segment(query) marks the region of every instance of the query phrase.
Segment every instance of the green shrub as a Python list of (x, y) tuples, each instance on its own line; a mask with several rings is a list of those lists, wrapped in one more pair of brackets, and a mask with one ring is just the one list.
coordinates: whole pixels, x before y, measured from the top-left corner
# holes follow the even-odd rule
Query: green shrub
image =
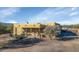
[(10, 33), (11, 31), (12, 26), (11, 25), (7, 25), (0, 23), (0, 34)]

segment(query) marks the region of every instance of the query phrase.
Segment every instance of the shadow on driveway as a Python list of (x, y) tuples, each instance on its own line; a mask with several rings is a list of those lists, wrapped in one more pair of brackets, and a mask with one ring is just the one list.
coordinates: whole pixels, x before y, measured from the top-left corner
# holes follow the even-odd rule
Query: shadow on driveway
[(15, 48), (19, 48), (30, 47), (34, 45), (36, 45), (36, 43), (40, 43), (40, 42), (44, 41), (44, 40), (36, 38), (26, 38), (22, 39), (18, 39), (9, 41), (9, 43), (5, 45), (4, 45), (2, 49)]
[(64, 41), (68, 40), (72, 40), (76, 39), (78, 35), (75, 33), (71, 31), (66, 30), (62, 30), (61, 32), (60, 39), (58, 40)]

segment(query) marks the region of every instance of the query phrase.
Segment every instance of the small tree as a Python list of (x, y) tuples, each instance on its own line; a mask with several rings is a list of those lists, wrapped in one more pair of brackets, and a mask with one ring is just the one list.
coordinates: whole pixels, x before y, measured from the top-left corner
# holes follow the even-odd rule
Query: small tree
[(11, 23), (10, 25), (3, 24), (5, 23), (0, 23), (0, 34), (10, 33), (12, 28), (12, 27)]
[(45, 35), (47, 35), (47, 38), (48, 36), (51, 41), (52, 39), (52, 38), (56, 36), (56, 32), (55, 27), (51, 26), (47, 26), (44, 30)]

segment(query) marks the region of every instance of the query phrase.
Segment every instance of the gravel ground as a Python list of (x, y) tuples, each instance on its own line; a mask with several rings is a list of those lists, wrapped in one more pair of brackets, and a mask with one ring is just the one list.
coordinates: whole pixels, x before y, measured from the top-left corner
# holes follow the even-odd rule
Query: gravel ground
[[(0, 44), (2, 44), (3, 43), (4, 45), (3, 45), (3, 48), (0, 49), (1, 52), (79, 52), (79, 39), (72, 39), (72, 40), (67, 40), (65, 39), (65, 41), (62, 40), (52, 40), (52, 41), (47, 41), (48, 40), (32, 39), (32, 38), (29, 38), (29, 39), (23, 39), (23, 40), (13, 40), (13, 41), (9, 41), (9, 40), (12, 40), (13, 38), (9, 36), (8, 34), (5, 34), (5, 35), (0, 36)], [(8, 41), (9, 41), (9, 42)], [(8, 42), (8, 43), (7, 42)], [(6, 44), (5, 44), (6, 43)]]

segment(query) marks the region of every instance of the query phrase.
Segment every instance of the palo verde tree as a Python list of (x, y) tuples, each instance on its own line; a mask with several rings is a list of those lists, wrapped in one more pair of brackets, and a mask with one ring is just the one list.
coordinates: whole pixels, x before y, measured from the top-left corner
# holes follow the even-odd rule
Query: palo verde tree
[(54, 38), (58, 35), (57, 31), (57, 27), (55, 26), (47, 26), (44, 30), (45, 36), (46, 34), (47, 38), (48, 36), (51, 41), (54, 36)]

